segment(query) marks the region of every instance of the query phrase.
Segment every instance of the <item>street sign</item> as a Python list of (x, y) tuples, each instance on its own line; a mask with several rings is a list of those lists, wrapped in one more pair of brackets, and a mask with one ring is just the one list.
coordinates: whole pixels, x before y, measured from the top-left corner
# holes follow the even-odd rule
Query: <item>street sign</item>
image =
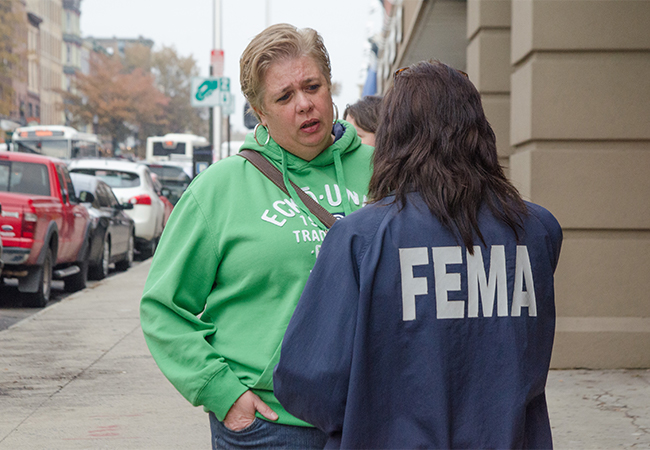
[(222, 77), (224, 70), (224, 50), (216, 49), (211, 50), (211, 68), (212, 70), (211, 75), (215, 77)]
[(208, 78), (200, 77), (193, 77), (191, 81), (191, 105), (194, 107), (214, 107), (223, 106), (230, 102), (230, 78), (226, 77), (212, 77)]
[[(225, 102), (222, 106), (221, 113), (222, 115), (226, 116), (234, 114), (235, 104), (234, 99), (234, 95), (228, 91), (227, 95), (228, 93), (229, 100)], [(224, 99), (225, 101), (225, 97), (224, 95)]]

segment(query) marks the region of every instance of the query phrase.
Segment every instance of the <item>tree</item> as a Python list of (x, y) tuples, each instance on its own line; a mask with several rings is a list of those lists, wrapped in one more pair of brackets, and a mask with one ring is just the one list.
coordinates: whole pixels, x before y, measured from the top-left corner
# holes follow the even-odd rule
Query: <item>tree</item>
[(208, 122), (200, 116), (205, 108), (201, 109), (192, 107), (190, 103), (191, 87), (191, 78), (200, 75), (196, 60), (192, 56), (186, 57), (179, 56), (174, 47), (167, 47), (163, 46), (161, 50), (154, 52), (152, 59), (152, 69), (157, 81), (159, 89), (170, 99), (166, 109), (166, 116), (168, 121), (167, 128), (168, 132), (184, 133), (189, 132), (200, 135), (207, 135)]
[(142, 44), (134, 44), (125, 47), (124, 52), (123, 64), (127, 72), (132, 72), (136, 69), (139, 68), (147, 73), (151, 71), (152, 61), (152, 55), (151, 48)]
[[(132, 101), (135, 107), (133, 111), (134, 115), (132, 122), (137, 128), (137, 136), (140, 143), (145, 143), (148, 136), (163, 134), (164, 130), (168, 127), (167, 107), (170, 101), (167, 97), (154, 86), (154, 76), (150, 73), (146, 73), (141, 69), (137, 68), (131, 73), (127, 75), (127, 81), (126, 90)], [(140, 147), (141, 151), (140, 156), (145, 157), (144, 148)]]
[(13, 84), (15, 80), (24, 81), (26, 74), (25, 66), (26, 56), (27, 22), (22, 6), (18, 0), (1, 0), (0, 5), (0, 115), (9, 116), (15, 108)]
[[(121, 59), (117, 56), (111, 57), (97, 53), (91, 59), (91, 69), (88, 75), (78, 73), (76, 83), (77, 93), (62, 92), (67, 109), (71, 115), (72, 126), (94, 123), (97, 133), (111, 136), (114, 149), (129, 136), (135, 136), (141, 145), (145, 143), (147, 137), (174, 132), (183, 133), (187, 132), (206, 136), (208, 124), (201, 114), (205, 109), (193, 108), (190, 103), (191, 79), (199, 73), (197, 64), (193, 57), (180, 57), (173, 47), (164, 47), (160, 50), (152, 53), (147, 46), (135, 45), (125, 48), (125, 56)], [(139, 145), (140, 155), (144, 157), (144, 149)]]
[(113, 152), (127, 137), (136, 134), (142, 143), (150, 129), (162, 129), (166, 122), (164, 113), (168, 100), (154, 85), (154, 77), (138, 68), (131, 73), (125, 73), (122, 63), (119, 59), (99, 54), (95, 54), (90, 63), (90, 72), (87, 76), (78, 72), (76, 80), (76, 93), (63, 92), (66, 102), (66, 106), (72, 116), (73, 125), (88, 123), (94, 123), (96, 133), (111, 136)]

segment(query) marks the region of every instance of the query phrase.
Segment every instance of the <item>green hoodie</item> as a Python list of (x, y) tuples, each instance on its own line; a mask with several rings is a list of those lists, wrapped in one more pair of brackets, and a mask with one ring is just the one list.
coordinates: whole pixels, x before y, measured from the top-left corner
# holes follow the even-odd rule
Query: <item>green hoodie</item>
[[(242, 148), (257, 150), (283, 172), (291, 199), (243, 157), (233, 156), (213, 164), (193, 181), (173, 210), (153, 259), (141, 302), (141, 323), (148, 347), (161, 370), (183, 396), (195, 406), (200, 405), (223, 421), (232, 404), (248, 389), (260, 396), (279, 416), (278, 424), (307, 425), (284, 410), (273, 394), (272, 375), (278, 360), (281, 340), (315, 261), (327, 229), (306, 208), (289, 185), (290, 180), (307, 192), (331, 213), (349, 214), (363, 205), (371, 172), (372, 147), (363, 145), (351, 124), (341, 121), (346, 133), (312, 161), (307, 162), (280, 148), (272, 139), (262, 148), (249, 133)], [(259, 129), (257, 138), (264, 143), (267, 135)]]

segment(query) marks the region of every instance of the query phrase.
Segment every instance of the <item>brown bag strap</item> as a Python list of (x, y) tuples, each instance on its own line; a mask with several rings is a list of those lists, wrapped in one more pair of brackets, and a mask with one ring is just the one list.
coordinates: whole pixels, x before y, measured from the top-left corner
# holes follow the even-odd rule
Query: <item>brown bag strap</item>
[[(243, 149), (237, 154), (246, 159), (283, 191), (286, 195), (290, 195), (284, 183), (283, 177), (280, 171), (274, 166), (263, 156), (259, 152), (248, 149)], [(304, 204), (328, 229), (336, 222), (336, 218), (301, 189), (290, 180), (291, 184)]]

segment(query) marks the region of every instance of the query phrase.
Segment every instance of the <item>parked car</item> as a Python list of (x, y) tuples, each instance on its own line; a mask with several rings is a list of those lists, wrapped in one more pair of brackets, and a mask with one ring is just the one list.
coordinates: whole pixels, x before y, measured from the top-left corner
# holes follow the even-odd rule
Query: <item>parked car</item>
[(169, 199), (170, 195), (170, 190), (162, 186), (158, 179), (157, 175), (155, 173), (151, 173), (155, 191), (158, 195), (164, 205), (163, 229), (166, 224), (172, 211), (174, 206)]
[[(130, 203), (120, 203), (109, 185), (97, 177), (74, 172), (70, 174), (75, 190), (84, 206), (88, 209), (91, 219), (89, 265), (89, 279), (99, 280), (105, 278), (109, 272), (110, 265), (114, 263), (117, 270), (124, 271), (130, 267), (133, 261), (135, 244), (135, 223), (132, 218), (127, 215), (125, 211), (132, 210), (134, 206)], [(86, 202), (83, 195), (83, 191), (93, 193), (93, 200)]]
[[(2, 269), (4, 265), (3, 258), (3, 246), (1, 236), (0, 238), (0, 286), (3, 284)], [(2, 209), (1, 204), (0, 207), (0, 216), (1, 218)]]
[(191, 178), (181, 166), (170, 163), (161, 163), (145, 162), (153, 174), (156, 174), (158, 180), (163, 188), (167, 188), (169, 191), (166, 196), (174, 206), (178, 201), (191, 182)]
[[(59, 159), (16, 152), (0, 152), (0, 201), (2, 208), (0, 219), (0, 233), (4, 247), (2, 254), (4, 265), (0, 278), (19, 278), (18, 290), (23, 294), (23, 302), (26, 306), (39, 307), (45, 306), (50, 297), (52, 279), (63, 279), (65, 290), (70, 292), (82, 289), (86, 286), (88, 263), (90, 217), (86, 208), (79, 203), (65, 163)], [(84, 191), (83, 196), (92, 199), (92, 194)]]
[(124, 211), (135, 221), (136, 248), (145, 258), (153, 255), (163, 229), (164, 221), (164, 204), (156, 192), (150, 171), (146, 165), (122, 160), (106, 159), (83, 159), (70, 162), (69, 168), (71, 172), (97, 176), (112, 188), (120, 203), (133, 203), (133, 209)]

